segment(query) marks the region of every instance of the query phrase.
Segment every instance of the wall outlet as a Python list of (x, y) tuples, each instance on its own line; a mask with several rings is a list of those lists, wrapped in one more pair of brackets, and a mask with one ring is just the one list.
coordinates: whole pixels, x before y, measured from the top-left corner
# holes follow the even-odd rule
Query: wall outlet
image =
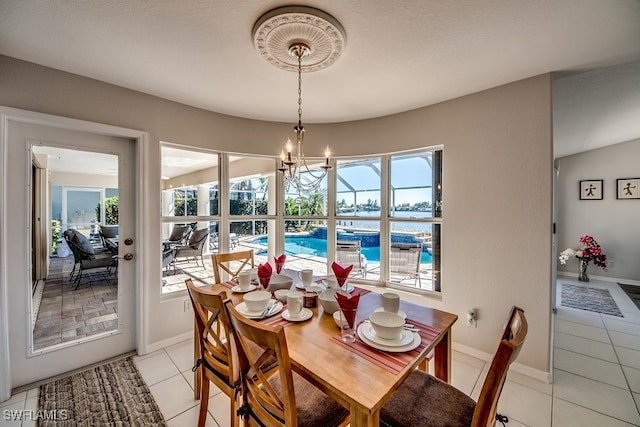
[(472, 327), (477, 327), (477, 316), (475, 310), (469, 310), (467, 314), (467, 326)]
[(190, 300), (185, 300), (184, 303), (184, 312), (187, 312), (192, 311), (192, 305)]
[(615, 266), (615, 261), (613, 260), (608, 260), (607, 263), (607, 267), (610, 268), (614, 268)]

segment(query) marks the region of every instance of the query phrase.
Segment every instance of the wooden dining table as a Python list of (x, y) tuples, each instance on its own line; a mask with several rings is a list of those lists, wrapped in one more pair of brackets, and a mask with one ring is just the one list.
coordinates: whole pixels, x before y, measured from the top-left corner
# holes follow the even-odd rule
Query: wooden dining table
[[(402, 363), (394, 365), (392, 369), (367, 357), (340, 341), (340, 332), (332, 316), (325, 313), (320, 305), (311, 309), (313, 313), (311, 319), (301, 322), (285, 322), (284, 327), (290, 357), (293, 369), (350, 411), (351, 417), (350, 425), (354, 427), (379, 425), (380, 409), (413, 370), (417, 368), (429, 356), (433, 358), (435, 376), (444, 381), (450, 381), (451, 357), (451, 328), (459, 316), (453, 314), (402, 300), (399, 308), (407, 314), (407, 323), (412, 322), (432, 332), (428, 339), (423, 338), (420, 348), (410, 352), (402, 353)], [(382, 296), (378, 293), (356, 288), (355, 292), (361, 293), (356, 323), (363, 322), (373, 311), (382, 306)], [(230, 292), (228, 284), (216, 284), (204, 289), (214, 292), (225, 291), (235, 304), (242, 302), (243, 294)], [(359, 345), (364, 346), (360, 340)]]

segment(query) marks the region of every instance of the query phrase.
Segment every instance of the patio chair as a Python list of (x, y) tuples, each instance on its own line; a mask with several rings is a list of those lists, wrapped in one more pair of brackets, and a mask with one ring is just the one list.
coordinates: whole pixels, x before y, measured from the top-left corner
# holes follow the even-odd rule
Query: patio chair
[[(270, 326), (248, 319), (235, 309), (231, 300), (226, 300), (224, 304), (231, 326), (235, 351), (234, 355), (238, 360), (241, 387), (240, 394), (242, 404), (237, 412), (249, 425), (273, 426), (321, 426), (325, 427), (344, 426), (349, 423), (349, 411), (329, 397), (314, 385), (292, 370), (284, 329), (282, 325)], [(277, 364), (270, 363), (274, 356)], [(261, 350), (256, 355), (254, 348)]]
[[(78, 288), (84, 272), (91, 269), (104, 268), (108, 270), (118, 261), (109, 250), (102, 250), (94, 248), (88, 238), (81, 233), (75, 230), (67, 230), (62, 234), (65, 241), (72, 252), (74, 257), (74, 266), (70, 275), (71, 280), (76, 283), (74, 290)], [(72, 278), (76, 268), (79, 267), (76, 277)]]
[[(219, 244), (218, 233), (215, 232), (210, 234), (210, 240), (209, 247), (212, 252), (219, 249)], [(239, 239), (236, 233), (230, 233), (229, 236), (230, 249), (232, 250), (239, 245)]]
[(168, 244), (175, 245), (183, 245), (189, 236), (192, 228), (188, 225), (174, 225), (173, 230), (172, 228), (171, 234), (167, 240), (163, 242)]
[(254, 254), (253, 250), (249, 250), (243, 251), (224, 253), (212, 254), (212, 267), (213, 265), (215, 283), (222, 283), (222, 274), (221, 270), (225, 272), (229, 275), (231, 280), (235, 280), (241, 271), (246, 268), (254, 268)]
[(382, 407), (380, 415), (380, 425), (388, 427), (405, 426), (439, 427), (444, 425), (451, 426), (492, 427), (496, 424), (497, 406), (509, 367), (518, 356), (527, 334), (528, 325), (522, 309), (514, 306), (511, 310), (508, 321), (489, 369), (477, 402), (463, 392), (449, 384), (419, 370), (413, 370), (387, 403)]
[(199, 266), (198, 261), (198, 256), (202, 262), (202, 267), (205, 268), (203, 257), (204, 248), (209, 234), (208, 228), (202, 228), (192, 232), (186, 245), (179, 245), (175, 246), (174, 259), (172, 263), (174, 267), (174, 273), (176, 269), (175, 263), (178, 258), (187, 258), (187, 262), (191, 260), (191, 258), (195, 259), (197, 265)]
[(420, 268), (420, 262), (422, 254), (422, 243), (391, 243), (390, 248), (390, 273), (414, 279), (416, 284), (421, 285)]
[(361, 252), (361, 244), (360, 240), (345, 240), (341, 241), (337, 241), (336, 248), (336, 263), (337, 263), (343, 266), (353, 265), (353, 268), (351, 272), (352, 275), (360, 275), (364, 278), (366, 278), (367, 270), (367, 259)]
[(99, 230), (99, 235), (102, 242), (103, 246), (114, 254), (118, 254), (118, 246), (117, 239), (119, 235), (119, 229), (118, 225), (100, 225)]

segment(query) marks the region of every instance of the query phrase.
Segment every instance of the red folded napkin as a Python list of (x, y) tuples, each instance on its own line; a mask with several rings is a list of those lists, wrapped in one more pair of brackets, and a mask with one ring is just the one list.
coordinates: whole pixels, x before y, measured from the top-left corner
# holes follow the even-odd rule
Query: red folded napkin
[(284, 254), (281, 255), (277, 257), (274, 257), (274, 260), (276, 268), (276, 272), (279, 274), (281, 271), (284, 265), (286, 259), (286, 255)]
[(335, 262), (333, 262), (331, 266), (339, 286), (342, 287), (348, 278), (349, 275), (353, 267), (353, 265), (347, 266), (349, 267), (344, 268)]
[(347, 293), (341, 292), (336, 292), (335, 296), (340, 308), (346, 319), (350, 327), (353, 328), (355, 323), (356, 317), (356, 310), (358, 306), (359, 302), (360, 294), (356, 295), (351, 295)]
[(261, 284), (265, 289), (268, 287), (272, 273), (272, 268), (270, 264), (268, 263), (264, 263), (266, 264), (259, 264), (258, 268), (258, 272), (257, 272), (259, 280)]

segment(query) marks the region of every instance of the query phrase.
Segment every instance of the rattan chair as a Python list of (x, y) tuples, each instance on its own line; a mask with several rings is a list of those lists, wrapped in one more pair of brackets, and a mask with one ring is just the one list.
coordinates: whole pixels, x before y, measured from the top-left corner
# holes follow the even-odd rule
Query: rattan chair
[(508, 321), (495, 354), (477, 402), (458, 389), (422, 371), (414, 370), (381, 410), (380, 425), (388, 427), (439, 427), (443, 426), (456, 427), (460, 426), (483, 427), (491, 427), (496, 423), (497, 405), (509, 367), (517, 357), (526, 337), (528, 326), (523, 310), (517, 307), (512, 307)]

